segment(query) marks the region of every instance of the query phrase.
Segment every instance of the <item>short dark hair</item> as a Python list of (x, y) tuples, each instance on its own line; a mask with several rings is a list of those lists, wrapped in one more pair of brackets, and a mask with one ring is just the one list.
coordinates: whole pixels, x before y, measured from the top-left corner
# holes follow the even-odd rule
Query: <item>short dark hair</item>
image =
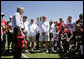
[(23, 16), (23, 18), (27, 18), (27, 16)]
[(82, 12), (79, 16), (79, 17), (82, 16), (83, 16), (83, 14)]
[(62, 20), (62, 18), (58, 19), (61, 20)]
[(73, 18), (70, 16), (68, 16), (68, 18)]

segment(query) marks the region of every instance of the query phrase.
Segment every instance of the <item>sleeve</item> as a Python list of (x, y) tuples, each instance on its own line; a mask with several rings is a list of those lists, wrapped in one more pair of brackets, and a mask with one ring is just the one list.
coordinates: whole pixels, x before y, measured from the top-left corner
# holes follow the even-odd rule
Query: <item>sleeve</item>
[(42, 25), (42, 30), (45, 32), (49, 32), (49, 23), (47, 21), (46, 23)]
[(69, 33), (71, 33), (71, 30), (69, 28)]
[(15, 18), (16, 24), (16, 26), (20, 27), (20, 16), (21, 15), (17, 14), (15, 16), (16, 20)]
[(39, 30), (41, 34), (42, 32), (43, 31), (41, 21), (39, 24)]
[(36, 24), (36, 28), (38, 32), (39, 30), (39, 28)]

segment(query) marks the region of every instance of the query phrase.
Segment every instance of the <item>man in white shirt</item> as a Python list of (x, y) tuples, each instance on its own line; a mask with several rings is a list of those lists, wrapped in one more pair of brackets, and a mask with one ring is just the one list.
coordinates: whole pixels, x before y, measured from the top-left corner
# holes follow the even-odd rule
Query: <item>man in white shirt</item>
[(40, 25), (40, 30), (39, 28), (40, 32), (40, 38), (39, 40), (41, 43), (40, 42), (41, 46), (41, 52), (43, 52), (43, 41), (45, 41), (46, 45), (45, 44), (46, 48), (46, 52), (48, 52), (48, 42), (50, 41), (49, 36), (49, 22), (46, 21), (46, 16), (43, 16), (43, 21), (41, 21), (39, 25)]
[(21, 58), (22, 49), (23, 48), (19, 47), (19, 42), (17, 38), (18, 33), (20, 33), (24, 38), (25, 36), (23, 33), (24, 26), (23, 25), (22, 15), (24, 12), (24, 8), (22, 7), (18, 7), (17, 9), (17, 13), (14, 14), (12, 21), (12, 25), (14, 36), (14, 41), (15, 45), (14, 50), (14, 58)]
[(29, 53), (28, 48), (27, 44), (28, 46), (29, 35), (29, 31), (28, 26), (29, 24), (27, 20), (27, 16), (23, 16), (23, 20), (24, 28), (23, 32), (25, 35), (25, 41), (24, 39), (25, 47), (25, 52), (28, 53)]
[(34, 46), (34, 42), (36, 39), (36, 35), (39, 29), (37, 25), (35, 24), (33, 19), (31, 19), (31, 23), (28, 25), (29, 29), (29, 41), (32, 42), (32, 50), (31, 50), (33, 53)]

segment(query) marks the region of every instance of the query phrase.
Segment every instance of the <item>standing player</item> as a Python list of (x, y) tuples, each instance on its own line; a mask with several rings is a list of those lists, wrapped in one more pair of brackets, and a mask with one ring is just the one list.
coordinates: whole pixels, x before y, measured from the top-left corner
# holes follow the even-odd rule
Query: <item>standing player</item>
[[(67, 21), (66, 25), (69, 30), (70, 28), (70, 30), (72, 33), (75, 29), (75, 23), (72, 23), (72, 17), (70, 15), (67, 20)], [(74, 39), (75, 41), (74, 37), (74, 35), (70, 41), (70, 45), (71, 43), (73, 48), (74, 48), (73, 43), (74, 45)], [(71, 47), (70, 48), (71, 50)]]
[(70, 15), (67, 20), (66, 27), (67, 25), (67, 29), (68, 27), (72, 33), (75, 29), (75, 26), (73, 22), (72, 24), (72, 17)]
[[(19, 34), (24, 37), (25, 37), (24, 33), (23, 32), (24, 27), (23, 24), (22, 15), (24, 12), (24, 8), (23, 7), (19, 7), (18, 6), (17, 11), (14, 15), (12, 20), (12, 24), (14, 36), (14, 45), (15, 43), (14, 52), (14, 58), (21, 58), (22, 52), (22, 47), (18, 45), (20, 45), (20, 43), (18, 39), (17, 40), (18, 34)], [(20, 41), (22, 41), (21, 39)]]
[(13, 51), (13, 38), (12, 25), (12, 16), (9, 17), (10, 20), (7, 22), (8, 26), (8, 52), (9, 50), (10, 44), (12, 41), (11, 49), (12, 47), (12, 53)]
[(55, 26), (53, 33), (53, 37), (55, 44), (54, 45), (57, 50), (58, 52), (59, 50), (59, 30), (58, 32), (59, 28), (58, 26)]
[(46, 21), (46, 16), (43, 16), (43, 21), (40, 22), (40, 41), (39, 39), (41, 46), (41, 52), (43, 52), (43, 41), (44, 41), (46, 45), (45, 44), (47, 54), (48, 52), (48, 42), (50, 41), (49, 36), (49, 23), (50, 22)]
[(1, 47), (2, 45), (1, 49), (2, 48), (1, 50), (5, 53), (6, 49), (6, 34), (5, 30), (7, 29), (6, 25), (7, 27), (7, 23), (4, 19), (3, 21), (3, 16), (5, 16), (2, 12), (1, 14), (1, 22), (2, 34), (3, 34), (2, 39), (4, 39), (0, 42), (2, 42)]
[(36, 35), (39, 29), (37, 25), (35, 24), (33, 19), (31, 19), (31, 23), (27, 26), (29, 26), (29, 41), (32, 42), (32, 48), (31, 50), (33, 53), (34, 49), (34, 43), (36, 39)]
[(57, 23), (58, 28), (59, 26), (59, 31), (62, 31), (62, 26), (65, 26), (65, 23), (64, 23), (62, 18), (60, 18), (59, 21), (59, 23)]
[(50, 22), (50, 29), (49, 30), (50, 34), (49, 32), (50, 36), (50, 47), (52, 48), (52, 52), (54, 52), (54, 41), (53, 36), (54, 24), (51, 20)]
[(23, 16), (23, 20), (24, 28), (23, 32), (25, 35), (25, 39), (23, 40), (25, 44), (25, 52), (28, 53), (29, 53), (28, 49), (28, 45), (29, 35), (28, 24), (29, 24), (27, 20), (27, 16)]
[[(36, 49), (40, 48), (39, 47), (39, 35), (40, 35), (38, 30), (38, 33), (36, 35)], [(38, 16), (36, 24), (39, 28), (40, 19)]]

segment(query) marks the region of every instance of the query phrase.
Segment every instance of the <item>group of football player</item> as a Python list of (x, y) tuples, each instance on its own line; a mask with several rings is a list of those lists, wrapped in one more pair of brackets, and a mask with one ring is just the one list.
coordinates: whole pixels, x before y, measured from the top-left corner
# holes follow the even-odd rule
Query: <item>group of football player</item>
[[(39, 49), (40, 49), (41, 53), (42, 52), (46, 51), (47, 53), (52, 52), (54, 53), (56, 51), (58, 53), (62, 53), (62, 52), (66, 55), (68, 55), (71, 51), (73, 54), (73, 51), (80, 51), (80, 55), (83, 55), (83, 15), (82, 12), (79, 16), (79, 19), (75, 21), (77, 22), (72, 22), (73, 20), (72, 21), (72, 16), (69, 16), (67, 19), (67, 23), (64, 23), (63, 19), (61, 18), (59, 18), (59, 22), (57, 21), (51, 21), (53, 20), (47, 21), (47, 17), (45, 16), (39, 17), (38, 16), (37, 21), (35, 24), (34, 19), (31, 19), (30, 22), (30, 24), (27, 20), (27, 16), (23, 16), (24, 29), (23, 32), (25, 36), (25, 37), (21, 44), (17, 45), (20, 46), (23, 48), (23, 44), (26, 44), (24, 45), (25, 49), (25, 52), (28, 53), (29, 53), (29, 49), (33, 52), (34, 52), (34, 48)], [(12, 45), (11, 46), (13, 51), (14, 47), (14, 43), (12, 27), (12, 19), (14, 19), (11, 15), (10, 17), (10, 21), (7, 22), (4, 20), (3, 19), (4, 14), (2, 12), (1, 15), (1, 49), (4, 53), (6, 49), (6, 35), (7, 33), (8, 48), (9, 51), (10, 43), (11, 41), (12, 43)], [(21, 38), (22, 40), (22, 37), (20, 37), (19, 33), (17, 38), (19, 39)], [(30, 42), (32, 42), (32, 46), (30, 46)], [(34, 42), (36, 42), (36, 46), (35, 48)], [(45, 42), (45, 46), (44, 44)], [(19, 41), (18, 42), (19, 44)]]

